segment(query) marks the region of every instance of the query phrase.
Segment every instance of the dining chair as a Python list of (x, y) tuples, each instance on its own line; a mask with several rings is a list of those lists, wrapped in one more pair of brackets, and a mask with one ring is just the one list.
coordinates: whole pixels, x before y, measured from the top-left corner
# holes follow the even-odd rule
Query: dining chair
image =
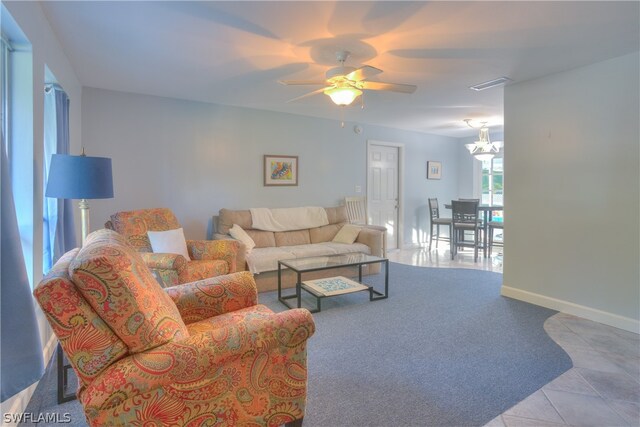
[[(478, 210), (479, 200), (471, 201), (451, 200), (452, 212), (452, 230), (451, 259), (454, 259), (459, 247), (470, 247), (474, 248), (474, 262), (477, 262), (478, 254), (478, 250), (482, 244), (480, 239), (481, 225), (478, 220)], [(471, 232), (473, 235), (473, 241), (464, 240), (464, 232)]]
[(345, 205), (347, 213), (347, 218), (350, 224), (362, 225), (376, 230), (383, 231), (383, 257), (386, 257), (387, 249), (387, 229), (383, 226), (369, 224), (367, 209), (367, 201), (366, 197), (345, 197)]
[[(492, 246), (497, 245), (494, 241), (494, 230), (502, 230), (504, 234), (504, 221), (489, 221), (488, 224), (488, 254), (490, 258), (492, 251)], [(498, 245), (503, 246), (503, 238)]]
[(366, 205), (367, 205), (365, 197), (345, 197), (345, 204), (347, 212), (347, 216), (350, 223), (355, 224), (367, 224), (368, 222)]
[[(429, 247), (429, 251), (431, 251), (432, 243), (435, 237), (436, 243), (436, 250), (438, 247), (438, 241), (441, 240), (450, 241), (450, 238), (442, 237), (440, 235), (440, 225), (446, 225), (449, 230), (449, 236), (451, 236), (451, 218), (441, 218), (439, 214), (439, 206), (437, 198), (429, 198), (428, 201), (429, 205), (430, 219), (430, 228)], [(434, 228), (437, 230), (434, 236)]]

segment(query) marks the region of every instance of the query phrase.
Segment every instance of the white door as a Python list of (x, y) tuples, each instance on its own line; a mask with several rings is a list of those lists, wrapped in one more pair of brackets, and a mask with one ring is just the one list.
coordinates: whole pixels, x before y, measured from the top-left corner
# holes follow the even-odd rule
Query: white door
[(393, 249), (398, 248), (398, 217), (399, 207), (398, 203), (399, 147), (371, 144), (369, 148), (368, 171), (368, 206), (369, 224), (387, 227), (387, 249)]

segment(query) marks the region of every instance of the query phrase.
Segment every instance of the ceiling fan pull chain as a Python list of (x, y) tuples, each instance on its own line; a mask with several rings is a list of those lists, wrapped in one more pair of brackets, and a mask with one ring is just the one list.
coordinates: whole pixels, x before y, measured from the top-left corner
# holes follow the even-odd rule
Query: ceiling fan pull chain
[(344, 107), (340, 107), (341, 117), (341, 128), (344, 128), (345, 123), (344, 122)]

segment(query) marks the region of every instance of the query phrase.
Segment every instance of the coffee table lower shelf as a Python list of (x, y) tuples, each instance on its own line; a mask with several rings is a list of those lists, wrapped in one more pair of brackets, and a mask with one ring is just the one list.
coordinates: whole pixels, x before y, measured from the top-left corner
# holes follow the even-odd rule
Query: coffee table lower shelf
[[(321, 311), (321, 301), (325, 298), (349, 294), (359, 292), (368, 291), (370, 301), (373, 301), (387, 298), (386, 295), (376, 290), (371, 286), (360, 283), (342, 276), (328, 278), (302, 282), (300, 288), (316, 298), (316, 309), (309, 310), (312, 313), (316, 313)], [(323, 292), (312, 285), (308, 282), (314, 282), (331, 281), (329, 280), (340, 281), (354, 284), (353, 289), (345, 289), (338, 292)], [(291, 299), (297, 299), (297, 294), (294, 294), (286, 296), (282, 296), (279, 301), (289, 308), (300, 308), (291, 304), (286, 300)]]

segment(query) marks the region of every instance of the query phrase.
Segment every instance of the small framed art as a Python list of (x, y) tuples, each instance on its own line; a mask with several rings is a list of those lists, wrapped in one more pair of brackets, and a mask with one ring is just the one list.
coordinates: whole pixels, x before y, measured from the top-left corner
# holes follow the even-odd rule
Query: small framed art
[(274, 155), (264, 155), (264, 186), (298, 186), (298, 156)]
[(427, 179), (432, 179), (437, 180), (441, 179), (442, 173), (442, 167), (441, 162), (437, 161), (427, 161)]

